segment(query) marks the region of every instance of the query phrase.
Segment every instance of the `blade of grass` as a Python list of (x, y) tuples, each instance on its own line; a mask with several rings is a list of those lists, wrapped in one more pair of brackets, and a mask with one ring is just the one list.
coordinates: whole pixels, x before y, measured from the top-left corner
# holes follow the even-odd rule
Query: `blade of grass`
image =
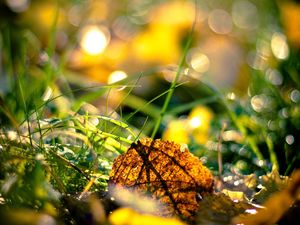
[(62, 156), (58, 154), (54, 151), (50, 149), (50, 153), (52, 153), (55, 157), (59, 159), (72, 168), (77, 171), (77, 172), (83, 176), (88, 180), (90, 180), (90, 176), (83, 171), (77, 166), (73, 163)]
[(30, 119), (28, 109), (25, 98), (23, 87), (22, 80), (26, 75), (26, 62), (27, 44), (23, 39), (21, 46), (21, 58), (20, 63), (17, 68), (18, 68), (18, 72), (16, 76), (18, 88), (20, 93), (21, 100), (24, 108), (24, 110), (27, 126), (28, 136), (30, 143), (31, 146), (33, 146), (32, 136), (31, 132)]
[[(124, 98), (123, 104), (124, 104), (132, 108), (137, 108), (141, 109), (139, 111), (153, 118), (155, 118), (159, 117), (160, 113), (160, 109), (154, 105), (149, 103), (145, 100), (144, 99), (134, 95), (129, 95), (125, 100)], [(142, 107), (146, 105), (148, 106), (146, 107)]]
[(192, 27), (187, 40), (184, 48), (182, 57), (181, 57), (177, 71), (175, 76), (172, 82), (170, 87), (163, 105), (159, 116), (155, 124), (153, 131), (151, 135), (151, 137), (153, 140), (155, 136), (158, 131), (164, 116), (167, 110), (169, 104), (172, 97), (178, 81), (185, 62), (186, 57), (191, 45), (197, 19), (197, 4), (196, 6), (197, 1), (195, 1), (195, 18), (193, 22)]
[[(135, 84), (131, 86), (128, 92), (124, 95), (122, 100), (116, 108), (120, 108), (121, 110), (121, 105), (125, 103), (127, 99), (130, 95), (135, 87), (138, 87), (138, 83), (143, 75), (144, 74), (139, 74), (139, 75), (135, 82), (133, 83)], [(123, 118), (122, 113), (121, 114), (121, 118)]]
[(270, 160), (273, 165), (277, 169), (279, 169), (279, 165), (278, 161), (277, 156), (274, 150), (274, 146), (272, 141), (270, 137), (268, 135), (266, 131), (267, 130), (263, 130), (263, 135), (265, 139), (268, 149), (270, 157)]
[[(81, 91), (96, 88), (98, 88), (98, 90), (87, 93), (76, 99), (73, 103), (72, 107), (74, 111), (78, 111), (84, 102), (89, 102), (89, 103), (97, 99), (105, 94), (109, 89), (116, 88), (120, 88), (125, 86), (123, 85), (117, 84), (113, 84), (115, 85), (106, 85), (98, 87), (96, 86), (81, 88), (74, 90), (73, 91), (73, 92), (77, 91)], [(133, 85), (125, 85), (127, 87), (136, 87)]]
[[(155, 97), (149, 101), (144, 104), (140, 105), (137, 105), (135, 106), (136, 110), (128, 115), (125, 119), (126, 121), (133, 117), (135, 114), (141, 111), (142, 111), (146, 110), (149, 105), (153, 102), (165, 95), (169, 93), (171, 90), (169, 89), (160, 94)], [(174, 87), (176, 88), (184, 84), (185, 84), (185, 82), (183, 83), (178, 84)]]
[(30, 145), (33, 146), (32, 137), (30, 125), (30, 121), (28, 112), (25, 99), (24, 94), (23, 88), (19, 78), (17, 75), (18, 84), (21, 96), (21, 99), (23, 104), (26, 120), (27, 126), (28, 136), (30, 141)]
[(139, 138), (143, 132), (146, 126), (148, 119), (148, 118), (147, 116), (141, 128), (139, 133), (135, 139), (134, 142), (136, 142)]
[(36, 119), (38, 127), (39, 137), (39, 144), (42, 149), (43, 147), (43, 143), (44, 145), (43, 141), (43, 137), (40, 121), (40, 116), (36, 109), (36, 108), (35, 106), (35, 110), (36, 118), (38, 119)]
[(126, 129), (131, 135), (133, 135), (134, 138), (136, 136), (132, 130), (130, 129), (129, 125), (121, 121), (113, 119), (113, 118), (102, 116), (97, 116), (95, 117), (99, 118), (103, 120), (106, 120), (118, 126), (118, 127)]
[(293, 158), (289, 164), (285, 172), (286, 177), (287, 176), (291, 174), (293, 170), (296, 166), (296, 162), (300, 159), (300, 154), (298, 153), (297, 155), (293, 157)]

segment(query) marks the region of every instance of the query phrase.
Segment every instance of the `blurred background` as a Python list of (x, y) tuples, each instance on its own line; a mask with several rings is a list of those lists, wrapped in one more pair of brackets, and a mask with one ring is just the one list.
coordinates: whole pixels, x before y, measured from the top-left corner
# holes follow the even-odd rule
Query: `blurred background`
[[(191, 150), (212, 168), (217, 170), (217, 152), (222, 151), (224, 172), (234, 170), (246, 174), (254, 171), (261, 173), (275, 166), (280, 169), (280, 174), (289, 174), (299, 165), (300, 155), (299, 147), (300, 111), (300, 77), (300, 1), (238, 0), (219, 1), (215, 0), (131, 0), (119, 1), (97, 0), (61, 0), (57, 1), (19, 0), (0, 0), (0, 123), (2, 128), (14, 127), (23, 122), (27, 112), (34, 111), (41, 103), (47, 106), (41, 114), (41, 118), (64, 117), (72, 112), (102, 115), (123, 120), (141, 132), (143, 136), (150, 136), (161, 111), (168, 90), (178, 71), (181, 71), (176, 88), (155, 137), (188, 144)], [(191, 43), (190, 49), (184, 50), (188, 39)]]

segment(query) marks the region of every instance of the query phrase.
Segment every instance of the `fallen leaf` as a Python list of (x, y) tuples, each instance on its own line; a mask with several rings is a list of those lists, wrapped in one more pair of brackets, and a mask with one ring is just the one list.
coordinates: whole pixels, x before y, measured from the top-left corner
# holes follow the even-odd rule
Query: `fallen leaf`
[(172, 216), (177, 215), (186, 219), (192, 219), (198, 210), (200, 200), (205, 193), (209, 193), (213, 191), (213, 177), (209, 169), (204, 166), (199, 159), (191, 154), (186, 147), (184, 151), (180, 145), (169, 141), (153, 140), (149, 139), (143, 139), (131, 145), (127, 152), (121, 155), (115, 159), (110, 176), (109, 186), (122, 188), (123, 187), (149, 194), (153, 198), (158, 200), (166, 206), (157, 210), (157, 214), (163, 216)]
[(256, 225), (269, 225), (276, 224), (283, 215), (288, 211), (295, 201), (300, 200), (300, 169), (292, 175), (291, 181), (287, 187), (287, 188), (279, 192), (272, 194), (268, 199), (263, 205), (265, 208), (258, 210), (258, 213), (254, 215), (241, 215), (233, 219), (233, 224)]
[(120, 208), (111, 213), (108, 219), (111, 225), (153, 225), (157, 224), (162, 225), (186, 225), (185, 223), (177, 219), (173, 218), (165, 218), (152, 215), (148, 214), (141, 214), (129, 208)]
[(223, 193), (217, 193), (215, 194), (208, 194), (203, 200), (200, 204), (201, 208), (197, 216), (196, 223), (198, 225), (226, 225), (230, 224), (231, 219), (238, 215), (246, 212), (246, 210), (251, 210), (255, 211), (256, 207), (245, 201), (234, 201), (228, 196)]
[(257, 180), (257, 187), (261, 189), (261, 190), (254, 195), (252, 201), (260, 204), (266, 201), (270, 195), (281, 190), (282, 190), (287, 187), (289, 179), (289, 177), (285, 176), (281, 176), (276, 168), (273, 168), (271, 172), (263, 176), (260, 176)]

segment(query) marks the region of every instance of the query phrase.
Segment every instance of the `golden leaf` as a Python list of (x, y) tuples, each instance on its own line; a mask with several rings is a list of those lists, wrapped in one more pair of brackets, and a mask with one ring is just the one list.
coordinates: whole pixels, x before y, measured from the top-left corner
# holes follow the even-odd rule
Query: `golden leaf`
[[(288, 211), (295, 202), (299, 201), (300, 194), (300, 170), (296, 170), (292, 175), (291, 179), (289, 181), (288, 186), (284, 189), (278, 192), (272, 194), (263, 204), (264, 208), (260, 209), (257, 214), (253, 215), (241, 215), (233, 219), (233, 224), (256, 225), (269, 225), (276, 224)], [(295, 224), (298, 222), (294, 221), (289, 224)]]
[(147, 214), (141, 214), (129, 208), (122, 208), (115, 210), (109, 217), (109, 222), (113, 225), (152, 225), (156, 224), (163, 225), (186, 225), (186, 224), (174, 218), (164, 218), (151, 215)]
[(153, 140), (148, 138), (139, 141), (131, 145), (127, 152), (121, 155), (115, 159), (110, 176), (109, 186), (124, 187), (151, 194), (152, 198), (157, 199), (166, 206), (162, 209), (158, 209), (157, 214), (163, 216), (170, 216), (177, 215), (184, 218), (192, 219), (198, 210), (199, 206), (199, 201), (202, 195), (213, 190), (213, 177), (209, 169), (202, 165), (201, 161), (190, 153), (187, 148), (183, 151), (180, 145), (170, 141)]
[(215, 225), (224, 225), (231, 224), (231, 219), (240, 214), (247, 213), (247, 210), (254, 211), (256, 212), (256, 207), (247, 202), (243, 200), (239, 201), (236, 200), (234, 201), (229, 197), (223, 193), (219, 193), (215, 194), (208, 194), (205, 199), (201, 203), (202, 209), (197, 216), (196, 220), (198, 225), (206, 224)]

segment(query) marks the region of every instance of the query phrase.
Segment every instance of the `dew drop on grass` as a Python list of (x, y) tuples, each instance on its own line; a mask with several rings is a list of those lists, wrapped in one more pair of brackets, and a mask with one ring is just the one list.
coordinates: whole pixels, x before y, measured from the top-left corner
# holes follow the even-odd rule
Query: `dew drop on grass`
[(292, 135), (287, 135), (285, 139), (285, 140), (287, 144), (292, 145), (294, 142), (294, 136)]
[(295, 89), (291, 91), (290, 96), (291, 102), (292, 100), (295, 104), (296, 103), (300, 101), (300, 94), (299, 90)]

